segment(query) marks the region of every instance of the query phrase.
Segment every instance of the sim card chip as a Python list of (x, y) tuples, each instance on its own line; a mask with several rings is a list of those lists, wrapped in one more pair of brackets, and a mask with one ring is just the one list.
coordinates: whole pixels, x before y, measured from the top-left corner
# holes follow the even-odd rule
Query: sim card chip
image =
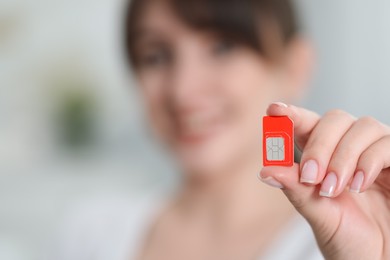
[(283, 137), (269, 137), (266, 139), (267, 145), (267, 160), (270, 161), (283, 161), (285, 158), (285, 141)]

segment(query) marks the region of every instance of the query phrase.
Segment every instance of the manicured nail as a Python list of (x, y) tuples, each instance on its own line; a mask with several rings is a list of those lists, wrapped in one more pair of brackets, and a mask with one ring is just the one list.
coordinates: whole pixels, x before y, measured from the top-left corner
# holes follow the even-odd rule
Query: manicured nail
[(308, 160), (304, 165), (302, 169), (300, 180), (301, 183), (308, 183), (312, 184), (316, 182), (318, 174), (318, 166), (317, 162), (313, 160)]
[(274, 177), (268, 177), (266, 178), (261, 178), (261, 181), (270, 186), (281, 189), (285, 187), (284, 186), (273, 178)]
[(364, 173), (362, 171), (358, 171), (355, 175), (352, 182), (349, 190), (351, 191), (349, 192), (360, 193), (360, 191), (364, 181)]
[(286, 108), (288, 108), (288, 105), (282, 102), (274, 102), (271, 104), (278, 106)]
[(337, 183), (337, 177), (335, 173), (332, 172), (327, 175), (322, 184), (320, 192), (320, 196), (327, 197), (331, 197), (335, 194), (334, 193)]

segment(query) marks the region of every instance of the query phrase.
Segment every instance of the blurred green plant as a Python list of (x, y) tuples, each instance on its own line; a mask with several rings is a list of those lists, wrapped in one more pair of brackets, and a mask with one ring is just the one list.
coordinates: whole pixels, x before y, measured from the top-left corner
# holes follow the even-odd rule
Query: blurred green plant
[(95, 132), (94, 130), (96, 109), (96, 102), (93, 93), (86, 91), (91, 88), (84, 87), (79, 83), (80, 87), (76, 87), (73, 83), (70, 87), (61, 87), (61, 93), (58, 97), (59, 99), (57, 105), (57, 121), (59, 128), (61, 143), (71, 149), (80, 149), (92, 145), (95, 140)]

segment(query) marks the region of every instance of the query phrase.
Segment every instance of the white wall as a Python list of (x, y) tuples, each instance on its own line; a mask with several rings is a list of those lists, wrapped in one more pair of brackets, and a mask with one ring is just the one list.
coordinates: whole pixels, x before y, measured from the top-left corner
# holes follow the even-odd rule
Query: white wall
[(390, 6), (390, 2), (383, 0), (368, 1), (364, 0), (335, 0), (321, 1), (297, 0), (302, 7), (305, 18), (305, 24), (318, 52), (318, 67), (317, 74), (313, 82), (313, 88), (311, 94), (306, 103), (310, 107), (322, 113), (332, 108), (342, 108), (358, 116), (371, 115), (389, 124), (390, 120), (388, 97), (390, 93)]

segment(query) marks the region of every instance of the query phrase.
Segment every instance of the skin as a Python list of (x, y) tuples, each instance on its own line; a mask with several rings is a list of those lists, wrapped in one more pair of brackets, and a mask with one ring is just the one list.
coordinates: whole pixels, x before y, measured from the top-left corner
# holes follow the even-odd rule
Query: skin
[[(370, 118), (357, 119), (342, 111), (332, 111), (321, 117), (313, 112), (295, 106), (278, 103), (267, 105), (276, 100), (291, 102), (301, 93), (310, 73), (312, 57), (308, 43), (298, 38), (290, 43), (282, 52), (281, 59), (276, 62), (268, 61), (252, 49), (229, 41), (211, 32), (197, 31), (184, 24), (162, 0), (148, 3), (139, 22), (140, 33), (136, 43), (137, 57), (136, 75), (139, 81), (152, 127), (156, 134), (175, 156), (183, 171), (183, 187), (157, 218), (140, 253), (140, 259), (253, 259), (263, 253), (293, 216), (293, 206), (307, 219), (314, 231), (320, 248), (327, 259), (388, 259), (390, 255), (388, 245), (390, 232), (388, 199), (390, 183), (386, 173), (390, 163), (390, 132), (388, 127)], [(261, 167), (261, 118), (266, 112), (270, 115), (288, 115), (294, 120), (297, 144), (303, 151), (302, 163), (291, 168), (277, 167), (262, 168), (259, 177), (273, 188), (256, 180), (256, 175)], [(365, 180), (360, 188), (352, 179), (360, 170)], [(302, 167), (311, 159), (318, 165), (318, 171), (313, 171), (313, 166), (307, 167), (304, 176)], [(345, 190), (352, 183), (355, 191), (365, 192), (359, 195)], [(336, 176), (337, 182), (333, 190), (329, 190), (329, 183)], [(311, 181), (313, 172), (318, 172), (317, 176)], [(331, 171), (333, 176), (324, 181)], [(283, 192), (272, 187), (282, 188)]]

